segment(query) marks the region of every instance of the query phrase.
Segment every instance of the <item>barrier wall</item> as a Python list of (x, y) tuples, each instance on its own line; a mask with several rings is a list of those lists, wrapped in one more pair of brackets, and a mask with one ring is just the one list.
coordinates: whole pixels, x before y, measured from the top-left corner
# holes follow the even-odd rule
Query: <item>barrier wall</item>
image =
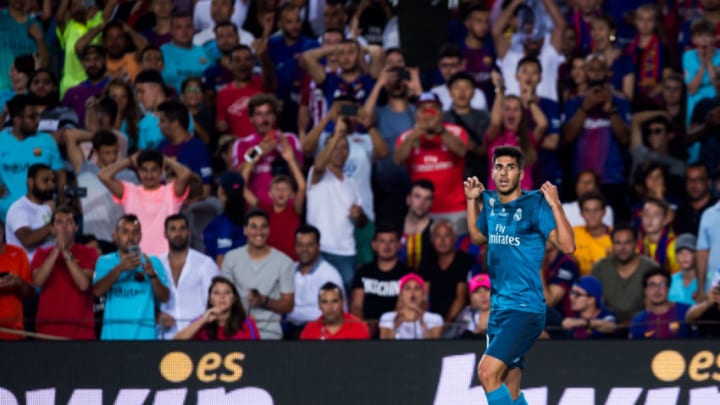
[[(257, 342), (223, 343), (187, 342), (0, 342), (0, 404), (62, 404), (79, 405), (112, 404), (130, 405), (139, 404), (251, 404), (364, 404), (485, 404), (484, 395), (475, 378), (475, 367), (483, 349), (483, 343), (464, 341), (368, 342)], [(720, 405), (720, 341), (707, 340), (679, 341), (538, 342), (527, 359), (528, 369), (524, 376), (523, 388), (530, 405), (558, 404), (569, 405), (596, 404), (667, 404)]]

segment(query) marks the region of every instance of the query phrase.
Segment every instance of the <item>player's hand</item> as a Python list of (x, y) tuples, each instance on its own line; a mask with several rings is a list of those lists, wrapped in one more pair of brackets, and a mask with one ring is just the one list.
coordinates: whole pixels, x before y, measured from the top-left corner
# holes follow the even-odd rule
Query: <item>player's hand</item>
[(474, 176), (466, 179), (464, 183), (464, 190), (466, 199), (471, 200), (471, 199), (476, 200), (480, 197), (482, 193), (485, 189), (484, 185), (480, 182), (476, 176)]
[(557, 187), (548, 181), (546, 181), (541, 187), (541, 191), (550, 207), (555, 207), (561, 205), (558, 192)]

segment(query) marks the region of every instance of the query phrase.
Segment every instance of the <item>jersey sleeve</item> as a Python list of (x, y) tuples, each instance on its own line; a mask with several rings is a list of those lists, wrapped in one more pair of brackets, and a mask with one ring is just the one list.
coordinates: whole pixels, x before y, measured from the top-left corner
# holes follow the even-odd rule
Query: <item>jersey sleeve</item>
[(538, 228), (545, 239), (549, 239), (549, 235), (552, 230), (556, 229), (557, 225), (551, 209), (547, 203), (542, 195), (540, 194), (538, 203), (536, 207), (537, 211), (537, 224)]
[(96, 261), (95, 268), (93, 283), (96, 283), (103, 278), (109, 273), (112, 268), (112, 265), (108, 257), (102, 256)]
[(48, 166), (50, 166), (53, 171), (56, 171), (64, 169), (64, 163), (59, 151), (58, 145), (50, 135), (47, 135), (45, 150), (48, 154)]
[(488, 235), (488, 227), (486, 210), (489, 203), (489, 199), (484, 197), (486, 197), (486, 193), (484, 191), (481, 197), (483, 200), (483, 207), (479, 215), (476, 223), (477, 227), (481, 234), (487, 237)]

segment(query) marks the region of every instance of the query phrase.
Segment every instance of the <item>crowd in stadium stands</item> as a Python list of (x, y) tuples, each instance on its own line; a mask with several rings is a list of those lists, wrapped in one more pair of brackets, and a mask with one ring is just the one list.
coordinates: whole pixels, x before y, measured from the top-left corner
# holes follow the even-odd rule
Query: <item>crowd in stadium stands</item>
[(548, 243), (540, 274), (547, 310), (546, 339), (720, 337), (720, 79), (720, 0), (453, 0), (432, 5), (447, 21), (435, 18), (444, 45), (424, 51), (436, 60), (419, 60), (409, 49), (423, 48), (421, 22), (396, 0), (5, 0), (0, 13), (0, 339), (226, 340), (231, 339), (484, 339), (493, 290), (484, 248), (474, 245), (467, 234), (463, 179), (476, 175), (491, 190), (492, 154), (500, 146), (513, 145), (525, 154), (522, 189), (536, 189), (547, 180), (558, 186), (576, 241), (577, 251), (567, 256)]

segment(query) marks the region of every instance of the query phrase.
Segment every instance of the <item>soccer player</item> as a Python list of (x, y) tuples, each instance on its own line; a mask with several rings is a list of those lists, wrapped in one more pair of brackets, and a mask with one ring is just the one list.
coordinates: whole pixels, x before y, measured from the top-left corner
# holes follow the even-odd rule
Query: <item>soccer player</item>
[(492, 288), (492, 303), (487, 335), (488, 346), (478, 366), (478, 376), (485, 391), (489, 405), (522, 405), (527, 403), (520, 391), (520, 384), (525, 355), (544, 329), (546, 308), (540, 276), (546, 240), (550, 240), (562, 253), (571, 254), (575, 249), (573, 230), (563, 212), (556, 187), (548, 182), (544, 183), (539, 191), (523, 191), (520, 187), (523, 171), (524, 156), (519, 149), (509, 146), (495, 148), (493, 155), (492, 178), (497, 191), (486, 191), (482, 183), (475, 177), (468, 178), (463, 184), (467, 202), (467, 223), (472, 242), (478, 245), (488, 243), (487, 262)]

